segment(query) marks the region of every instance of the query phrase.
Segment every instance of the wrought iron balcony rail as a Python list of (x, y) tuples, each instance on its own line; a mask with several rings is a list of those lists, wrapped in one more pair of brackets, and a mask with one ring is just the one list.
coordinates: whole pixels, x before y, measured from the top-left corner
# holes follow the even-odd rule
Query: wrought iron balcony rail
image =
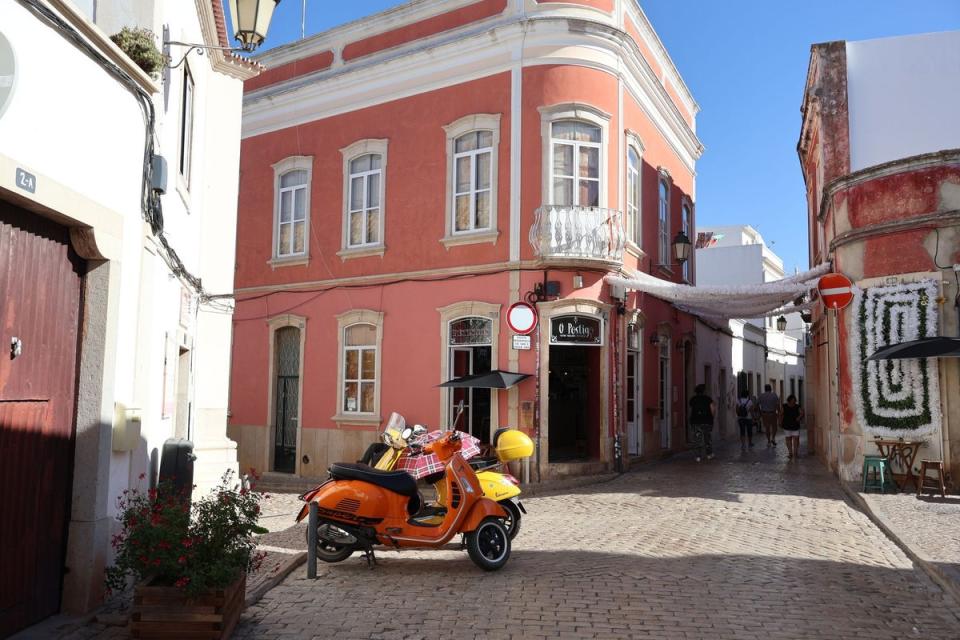
[(536, 209), (534, 222), (529, 233), (529, 241), (539, 258), (550, 260), (592, 260), (621, 264), (625, 240), (622, 213), (618, 210), (594, 207), (584, 207), (564, 205), (547, 205)]

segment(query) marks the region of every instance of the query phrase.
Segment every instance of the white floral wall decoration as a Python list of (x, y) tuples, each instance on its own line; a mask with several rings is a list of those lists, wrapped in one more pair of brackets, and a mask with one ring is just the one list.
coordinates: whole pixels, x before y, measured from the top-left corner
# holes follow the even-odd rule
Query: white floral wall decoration
[(883, 437), (914, 438), (939, 432), (941, 420), (937, 359), (915, 359), (866, 361), (880, 347), (937, 335), (937, 284), (935, 280), (924, 280), (919, 282), (869, 288), (857, 292), (853, 307), (853, 318), (850, 345), (851, 377), (853, 384), (852, 400), (858, 419), (866, 434)]

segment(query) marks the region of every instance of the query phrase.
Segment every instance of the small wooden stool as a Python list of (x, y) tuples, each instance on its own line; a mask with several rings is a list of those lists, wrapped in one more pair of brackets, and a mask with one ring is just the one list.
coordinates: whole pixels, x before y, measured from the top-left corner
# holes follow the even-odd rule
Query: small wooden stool
[(869, 456), (864, 456), (863, 462), (862, 479), (862, 491), (865, 493), (870, 491), (879, 489), (881, 493), (885, 493), (888, 488), (892, 489), (896, 494), (897, 490), (897, 486), (894, 481), (892, 469), (888, 458), (881, 456)]
[[(921, 496), (924, 490), (935, 492), (939, 490), (941, 497), (945, 498), (945, 480), (943, 466), (943, 462), (939, 460), (922, 460), (919, 473), (919, 479), (917, 497)], [(928, 470), (937, 472), (938, 478), (927, 478), (927, 472)]]

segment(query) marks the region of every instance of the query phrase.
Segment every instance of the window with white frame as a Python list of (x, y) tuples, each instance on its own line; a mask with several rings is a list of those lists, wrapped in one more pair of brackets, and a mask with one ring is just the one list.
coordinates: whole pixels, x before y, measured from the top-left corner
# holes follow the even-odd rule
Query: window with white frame
[(632, 145), (628, 147), (627, 160), (627, 214), (626, 227), (629, 241), (640, 244), (640, 229), (641, 221), (640, 204), (641, 200), (640, 155), (636, 149)]
[(493, 164), (493, 132), (485, 130), (470, 132), (460, 136), (454, 142), (453, 210), (454, 214), (452, 230), (454, 234), (490, 230), (491, 225), (492, 176)]
[(194, 82), (188, 65), (185, 61), (183, 69), (182, 79), (183, 83), (181, 101), (181, 120), (179, 166), (179, 172), (189, 188), (191, 171), (194, 95)]
[[(681, 229), (688, 239), (691, 237), (691, 207), (689, 201), (684, 201), (682, 208)], [(689, 259), (683, 262), (682, 267), (682, 274), (683, 280), (689, 282), (690, 278), (690, 262), (693, 258), (693, 252), (691, 251)]]
[(292, 261), (302, 262), (308, 255), (309, 236), (310, 188), (312, 169), (312, 156), (293, 156), (285, 159), (273, 165), (275, 182), (273, 260), (282, 263)]
[(339, 254), (343, 258), (368, 255), (375, 253), (382, 255), (384, 247), (385, 189), (387, 158), (387, 139), (367, 139), (356, 142), (341, 150), (343, 158), (343, 249)]
[(382, 157), (378, 154), (366, 154), (350, 161), (348, 227), (348, 248), (371, 246), (380, 244), (380, 200), (382, 173)]
[(377, 330), (375, 325), (362, 323), (348, 326), (344, 329), (343, 342), (343, 386), (341, 410), (343, 414), (372, 414), (376, 412)]
[(600, 163), (602, 136), (602, 131), (599, 126), (579, 121), (558, 121), (551, 124), (551, 203), (555, 205), (569, 205), (585, 207), (598, 207), (600, 203)]
[(671, 264), (670, 247), (670, 230), (669, 226), (670, 196), (670, 185), (666, 178), (659, 179), (658, 196), (658, 230), (659, 252), (659, 262), (662, 266)]
[(284, 257), (304, 255), (305, 249), (306, 203), (307, 172), (302, 170), (294, 170), (286, 173), (280, 177), (280, 182), (278, 212), (279, 210), (277, 256)]

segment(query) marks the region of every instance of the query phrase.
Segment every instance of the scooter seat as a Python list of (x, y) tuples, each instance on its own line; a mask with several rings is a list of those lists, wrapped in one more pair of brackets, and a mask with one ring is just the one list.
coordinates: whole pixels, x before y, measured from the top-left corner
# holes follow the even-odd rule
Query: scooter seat
[(417, 485), (415, 479), (407, 473), (402, 471), (381, 471), (367, 465), (354, 463), (333, 463), (329, 469), (330, 477), (336, 480), (356, 480), (365, 482), (375, 485), (404, 496), (411, 497), (417, 495)]

